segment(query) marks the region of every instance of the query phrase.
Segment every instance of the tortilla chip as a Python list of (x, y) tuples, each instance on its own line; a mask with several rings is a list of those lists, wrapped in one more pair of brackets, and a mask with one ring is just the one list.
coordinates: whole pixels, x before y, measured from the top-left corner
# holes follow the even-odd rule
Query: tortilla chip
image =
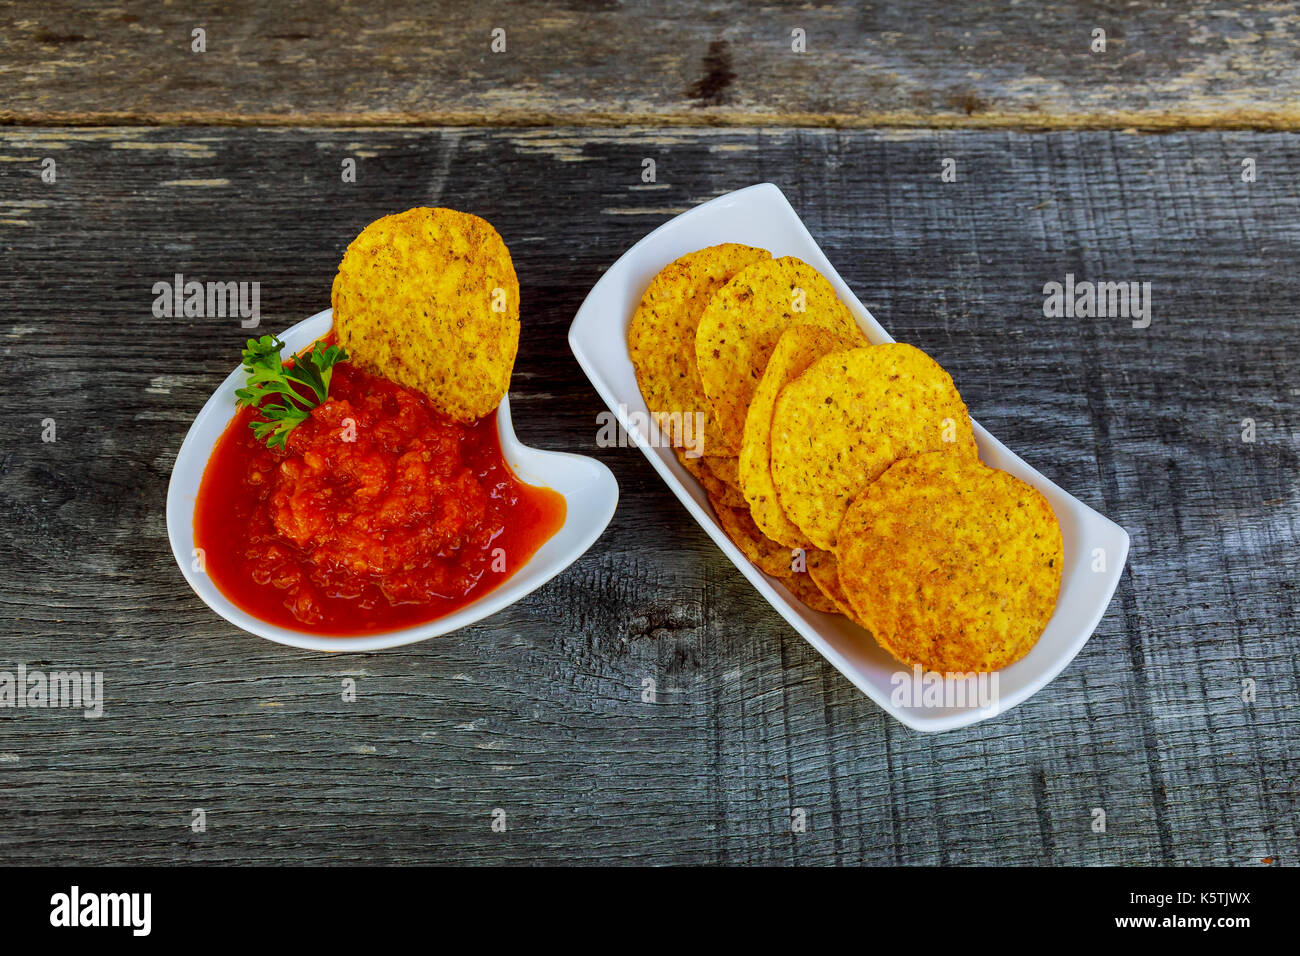
[(862, 336), (853, 318), (830, 284), (815, 268), (793, 256), (757, 262), (739, 272), (711, 298), (699, 319), (695, 342), (697, 363), (703, 388), (722, 432), (730, 446), (738, 452), (742, 444), (746, 415), (766, 364), (783, 331), (798, 324), (830, 329), (848, 337)]
[(817, 585), (808, 572), (788, 573), (784, 576), (778, 576), (787, 589), (800, 601), (814, 610), (829, 614), (842, 614), (841, 609), (819, 589)]
[(449, 209), (420, 207), (379, 219), (365, 228), (346, 249), (332, 287), (333, 320), (339, 343), (360, 367), (425, 394), (436, 408), (455, 421), (479, 420), (497, 407), (508, 390), (520, 333), (518, 280), (507, 248), (495, 228), (479, 217)]
[(929, 451), (945, 450), (974, 459), (976, 448), (967, 409), (947, 372), (920, 350), (906, 344), (884, 344), (834, 354), (818, 360), (779, 393), (773, 416), (771, 458), (772, 475), (782, 509), (809, 539), (821, 550), (833, 550), (841, 521), (853, 499), (895, 461)]
[(754, 524), (746, 507), (730, 507), (718, 500), (711, 498), (718, 520), (724, 531), (750, 561), (766, 574), (775, 577), (787, 577), (793, 575), (792, 566), (793, 556), (790, 550), (762, 535)]
[(975, 458), (938, 451), (901, 460), (883, 473), (853, 504), (843, 524), (837, 555), (841, 581), (852, 606), (882, 646), (904, 663), (946, 674), (996, 670), (1021, 658), (1033, 647), (1054, 612), (1062, 574), (1063, 544), (1058, 520), (1042, 494), (1009, 474), (986, 466)]
[(731, 508), (745, 508), (746, 504), (740, 492), (720, 481), (705, 464), (706, 458), (689, 458), (679, 449), (673, 449), (679, 461), (704, 489), (710, 500), (716, 499)]
[[(711, 296), (741, 270), (755, 261), (770, 259), (769, 251), (729, 242), (690, 253), (669, 264), (651, 280), (628, 327), (629, 352), (643, 397), (650, 412), (667, 416), (666, 437), (679, 447), (687, 447), (687, 428), (691, 428), (690, 443), (699, 454), (735, 454), (738, 446), (733, 448), (719, 430), (710, 405), (705, 397), (697, 370), (695, 343), (697, 323)], [(695, 422), (703, 420), (701, 429), (695, 434)]]
[(839, 580), (837, 562), (833, 553), (810, 548), (806, 553), (808, 576), (822, 593), (835, 607), (839, 612), (856, 623), (862, 625)]
[(769, 537), (789, 547), (809, 548), (812, 544), (782, 510), (772, 478), (770, 444), (773, 409), (780, 391), (792, 380), (800, 375), (817, 359), (830, 353), (865, 345), (865, 339), (859, 334), (850, 338), (813, 326), (795, 326), (783, 332), (771, 354), (747, 412), (738, 467), (738, 486), (748, 502), (756, 525)]
[(705, 459), (705, 464), (717, 479), (734, 489), (739, 490), (738, 465), (737, 458), (733, 456), (726, 457), (709, 457)]
[(825, 613), (842, 613), (840, 609), (820, 591), (807, 572), (794, 570), (796, 555), (790, 550), (763, 536), (754, 524), (746, 508), (729, 507), (712, 498), (711, 503), (724, 531), (750, 561), (764, 573), (780, 581), (800, 601), (815, 610)]

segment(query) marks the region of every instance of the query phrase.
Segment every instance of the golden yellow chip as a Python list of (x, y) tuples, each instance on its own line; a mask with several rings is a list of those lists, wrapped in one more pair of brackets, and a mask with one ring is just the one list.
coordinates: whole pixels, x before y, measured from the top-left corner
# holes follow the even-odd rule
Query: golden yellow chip
[(808, 572), (792, 573), (788, 572), (782, 576), (777, 576), (786, 587), (800, 601), (814, 610), (829, 614), (843, 614), (842, 610), (829, 598), (821, 591), (815, 581)]
[(780, 391), (792, 380), (800, 375), (817, 359), (830, 353), (865, 345), (865, 339), (860, 333), (849, 337), (813, 326), (795, 326), (783, 332), (771, 354), (747, 412), (738, 467), (738, 486), (748, 502), (756, 525), (769, 537), (789, 547), (809, 548), (811, 543), (781, 508), (772, 479), (770, 445), (773, 410)]
[(793, 556), (790, 550), (762, 535), (754, 524), (746, 507), (729, 507), (716, 498), (710, 498), (722, 529), (749, 560), (765, 573), (775, 577), (787, 577), (793, 574), (792, 568)]
[(901, 460), (883, 473), (853, 504), (844, 521), (838, 555), (840, 580), (852, 606), (879, 642), (899, 660), (941, 673), (997, 670), (1023, 657), (1035, 644), (1052, 615), (1059, 591), (1064, 548), (1058, 521), (1048, 502), (1036, 489), (975, 459), (940, 451)]
[(733, 456), (725, 457), (708, 457), (704, 459), (705, 464), (717, 479), (734, 489), (739, 490), (738, 467), (737, 458)]
[(421, 207), (381, 218), (367, 226), (346, 249), (332, 288), (333, 321), (339, 342), (360, 367), (425, 394), (436, 408), (457, 421), (473, 421), (495, 410), (508, 389), (520, 333), (518, 280), (507, 248), (495, 228), (479, 217), (449, 209)]
[(753, 523), (746, 508), (729, 507), (711, 496), (710, 501), (724, 531), (750, 561), (764, 573), (781, 581), (796, 598), (813, 609), (825, 613), (842, 613), (840, 609), (822, 593), (807, 572), (795, 570), (796, 555), (792, 551), (765, 537)]
[(837, 561), (833, 553), (810, 548), (806, 553), (808, 575), (823, 595), (832, 602), (837, 611), (856, 623), (861, 623), (839, 581)]
[[(719, 431), (701, 385), (696, 363), (695, 340), (699, 317), (714, 293), (745, 267), (754, 262), (771, 258), (768, 251), (730, 242), (690, 253), (669, 264), (649, 283), (628, 328), (629, 351), (641, 392), (651, 413), (660, 414), (660, 428), (677, 447), (686, 447), (700, 455), (733, 454), (738, 450)], [(696, 421), (703, 423), (697, 432)]]
[(711, 501), (715, 499), (730, 508), (746, 508), (746, 503), (739, 491), (720, 481), (704, 463), (709, 459), (701, 458), (691, 458), (685, 455), (681, 449), (673, 449), (679, 462), (701, 484)]
[(700, 317), (695, 342), (696, 358), (703, 388), (722, 432), (731, 447), (737, 452), (741, 446), (747, 412), (766, 365), (783, 331), (797, 324), (827, 328), (849, 337), (861, 334), (850, 312), (838, 298), (831, 284), (813, 267), (793, 256), (757, 262), (742, 270), (712, 297)]
[(837, 353), (818, 360), (780, 392), (774, 409), (771, 440), (771, 474), (784, 512), (819, 549), (834, 550), (839, 525), (852, 500), (895, 461), (928, 451), (947, 450), (972, 459), (977, 454), (967, 409), (947, 372), (921, 351), (906, 344), (884, 344)]

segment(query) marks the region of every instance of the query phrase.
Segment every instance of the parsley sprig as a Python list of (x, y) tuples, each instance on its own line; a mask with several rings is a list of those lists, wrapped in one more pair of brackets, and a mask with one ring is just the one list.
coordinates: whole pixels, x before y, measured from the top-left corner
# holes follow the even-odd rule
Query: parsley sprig
[[(336, 345), (324, 346), (315, 343), (310, 350), (294, 358), (292, 365), (286, 366), (279, 355), (284, 343), (275, 336), (265, 335), (258, 339), (249, 339), (242, 353), (243, 368), (248, 377), (244, 387), (236, 390), (238, 404), (258, 409), (265, 420), (254, 420), (249, 424), (258, 440), (266, 440), (268, 448), (284, 447), (293, 428), (309, 417), (310, 411), (327, 398), (334, 364), (349, 360), (346, 350)], [(279, 401), (265, 403), (272, 396)]]

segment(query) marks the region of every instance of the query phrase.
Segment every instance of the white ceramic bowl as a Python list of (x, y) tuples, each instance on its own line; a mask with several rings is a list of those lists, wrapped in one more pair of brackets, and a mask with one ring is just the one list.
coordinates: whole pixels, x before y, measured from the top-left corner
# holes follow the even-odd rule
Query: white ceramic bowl
[[(822, 271), (873, 344), (893, 341), (842, 280), (779, 189), (771, 184), (760, 184), (724, 195), (677, 216), (638, 242), (601, 277), (579, 310), (568, 334), (571, 349), (595, 388), (681, 502), (761, 595), (842, 674), (902, 723), (922, 731), (942, 731), (971, 724), (1018, 705), (1053, 679), (1085, 645), (1108, 605), (1128, 555), (1128, 533), (1036, 472), (976, 423), (974, 430), (982, 460), (1035, 486), (1047, 497), (1059, 520), (1064, 540), (1064, 564), (1060, 593), (1054, 615), (1033, 650), (1021, 660), (997, 672), (997, 703), (993, 706), (905, 706), (890, 699), (906, 671), (863, 630), (842, 617), (817, 613), (794, 598), (778, 581), (764, 575), (742, 555), (717, 524), (703, 490), (679, 464), (652, 424), (640, 425), (648, 416), (628, 354), (626, 331), (633, 312), (650, 280), (663, 266), (688, 252), (722, 242), (738, 242), (766, 248), (775, 256), (797, 256)], [(1093, 571), (1094, 549), (1102, 549), (1105, 570)]]
[[(522, 445), (513, 432), (508, 396), (497, 410), (498, 433), (505, 460), (523, 482), (550, 488), (566, 498), (566, 514), (563, 526), (516, 573), (495, 589), (445, 617), (419, 625), (357, 637), (316, 635), (273, 625), (256, 618), (232, 604), (194, 564), (193, 514), (202, 473), (216, 442), (237, 410), (235, 389), (243, 383), (244, 373), (237, 367), (205, 404), (186, 435), (172, 472), (167, 499), (167, 524), (172, 550), (188, 583), (203, 601), (227, 621), (248, 632), (289, 646), (326, 651), (365, 651), (408, 644), (450, 632), (479, 621), (524, 597), (570, 565), (596, 541), (615, 513), (619, 487), (609, 469), (596, 460), (572, 454), (543, 451)], [(331, 330), (332, 312), (327, 310), (301, 322), (279, 336), (290, 352), (301, 350)]]

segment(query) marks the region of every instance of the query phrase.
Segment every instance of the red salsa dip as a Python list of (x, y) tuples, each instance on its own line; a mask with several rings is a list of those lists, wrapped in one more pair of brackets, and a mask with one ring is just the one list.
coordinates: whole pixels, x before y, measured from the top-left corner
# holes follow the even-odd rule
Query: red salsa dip
[(564, 524), (565, 500), (558, 492), (521, 483), (503, 459), (495, 412), (469, 425), (451, 421), (434, 410), (424, 396), (344, 362), (334, 367), (328, 398), (290, 432), (286, 448), (269, 449), (248, 427), (258, 412), (242, 407), (220, 437), (205, 468), (196, 503), (193, 532), (209, 578), (226, 597), (250, 615), (282, 627), (328, 635), (359, 635), (412, 626), (445, 616), (502, 584)]

